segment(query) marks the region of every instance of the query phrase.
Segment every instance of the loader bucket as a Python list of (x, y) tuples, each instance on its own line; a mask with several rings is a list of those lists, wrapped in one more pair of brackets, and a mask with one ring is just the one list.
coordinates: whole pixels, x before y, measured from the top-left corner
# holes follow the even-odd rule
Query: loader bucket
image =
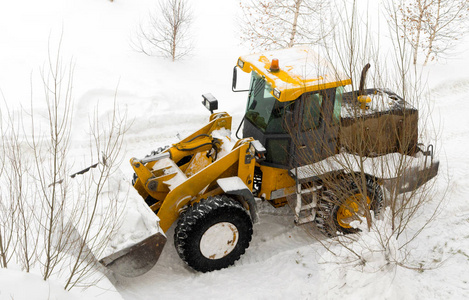
[(114, 253), (100, 260), (100, 263), (114, 272), (125, 277), (137, 277), (149, 271), (157, 262), (166, 242), (166, 238), (163, 234), (158, 232), (138, 243)]
[[(96, 185), (107, 171), (107, 165), (97, 163), (72, 175), (73, 180), (68, 181), (71, 194), (76, 195), (73, 200), (79, 203), (86, 203), (79, 208), (84, 211), (83, 215), (89, 216), (93, 214), (94, 218), (82, 218), (81, 214), (77, 214), (72, 211), (66, 211), (65, 215), (67, 222), (73, 226), (76, 233), (92, 254), (102, 265), (117, 274), (127, 277), (134, 277), (142, 275), (151, 269), (156, 263), (166, 242), (166, 237), (159, 225), (159, 218), (140, 197), (127, 178), (119, 169), (113, 170), (101, 186)], [(86, 198), (86, 194), (98, 195), (94, 202)]]

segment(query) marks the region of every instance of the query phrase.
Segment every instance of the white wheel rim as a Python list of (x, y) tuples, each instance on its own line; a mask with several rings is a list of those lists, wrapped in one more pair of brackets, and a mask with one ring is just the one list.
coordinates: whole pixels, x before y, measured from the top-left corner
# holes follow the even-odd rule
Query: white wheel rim
[(239, 237), (238, 231), (235, 225), (231, 223), (227, 222), (223, 222), (212, 225), (204, 234), (201, 239), (200, 244), (200, 250), (203, 256), (209, 259), (219, 259), (224, 257), (228, 255), (236, 247)]

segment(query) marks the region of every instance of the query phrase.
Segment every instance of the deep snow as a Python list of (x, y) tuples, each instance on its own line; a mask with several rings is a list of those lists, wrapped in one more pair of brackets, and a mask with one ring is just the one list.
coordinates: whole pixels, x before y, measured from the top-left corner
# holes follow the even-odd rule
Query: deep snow
[[(332, 299), (343, 297), (350, 299), (465, 299), (469, 293), (469, 203), (466, 198), (469, 191), (469, 158), (467, 154), (469, 143), (469, 121), (466, 101), (469, 96), (469, 59), (462, 54), (468, 48), (463, 45), (453, 59), (428, 66), (433, 120), (440, 136), (437, 142), (441, 163), (435, 198), (443, 195), (450, 179), (449, 192), (437, 220), (430, 224), (412, 245), (412, 260), (439, 267), (421, 272), (398, 267), (379, 268), (381, 256), (370, 257), (370, 263), (361, 267), (355, 262), (333, 263), (334, 259), (320, 244), (328, 240), (315, 233), (316, 239), (293, 224), (293, 215), (289, 208), (274, 209), (265, 203), (260, 203), (260, 222), (254, 226), (253, 240), (245, 255), (230, 268), (205, 274), (196, 273), (185, 266), (173, 248), (173, 229), (169, 229), (167, 244), (157, 265), (145, 275), (134, 279), (112, 278), (115, 289), (104, 279), (98, 287), (83, 291), (78, 289), (66, 294), (54, 282), (42, 282), (38, 276), (25, 274), (13, 269), (0, 270), (0, 299), (60, 299), (89, 298), (116, 299), (118, 291), (124, 299), (168, 299), (175, 298), (198, 299), (269, 299), (273, 298)], [(103, 115), (112, 104), (116, 90), (118, 104), (126, 110), (133, 123), (126, 137), (122, 170), (131, 179), (132, 170), (127, 162), (130, 157), (142, 157), (158, 147), (174, 142), (200, 127), (208, 120), (209, 114), (200, 103), (202, 94), (210, 92), (219, 99), (220, 111), (228, 111), (234, 118), (234, 129), (242, 117), (245, 105), (245, 93), (231, 93), (232, 69), (240, 55), (250, 52), (239, 45), (235, 19), (239, 1), (192, 0), (196, 18), (192, 27), (195, 43), (193, 55), (179, 62), (173, 63), (158, 57), (149, 57), (131, 50), (129, 42), (139, 23), (146, 18), (149, 10), (156, 5), (156, 1), (104, 0), (40, 0), (0, 2), (0, 89), (9, 107), (18, 108), (18, 104), (28, 105), (32, 88), (34, 105), (41, 109), (43, 95), (39, 69), (47, 59), (48, 40), (52, 51), (56, 51), (58, 42), (62, 34), (62, 56), (65, 62), (72, 58), (75, 65), (73, 92), (75, 101), (73, 136), (73, 153), (78, 159), (88, 153), (83, 141), (87, 140), (86, 124), (95, 104), (99, 102)]]

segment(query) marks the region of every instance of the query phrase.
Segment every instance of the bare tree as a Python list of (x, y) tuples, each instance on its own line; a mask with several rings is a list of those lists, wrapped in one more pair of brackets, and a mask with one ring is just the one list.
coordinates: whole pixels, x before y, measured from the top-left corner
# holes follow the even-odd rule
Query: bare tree
[(148, 55), (153, 55), (158, 54), (171, 59), (173, 61), (178, 60), (187, 55), (192, 51), (192, 42), (190, 36), (190, 27), (193, 17), (192, 8), (188, 5), (186, 0), (159, 0), (158, 9), (149, 15), (149, 21), (145, 24), (141, 24), (137, 31), (137, 36), (132, 42), (134, 48)]
[(88, 172), (79, 172), (73, 175), (69, 163), (73, 157), (70, 152), (73, 104), (72, 92), (73, 72), (73, 64), (63, 65), (60, 54), (60, 42), (56, 52), (49, 51), (48, 61), (41, 71), (42, 82), (44, 89), (44, 110), (40, 111), (33, 109), (33, 103), (28, 113), (22, 110), (10, 111), (6, 102), (0, 114), (0, 175), (0, 266), (6, 268), (12, 257), (26, 273), (39, 264), (44, 280), (52, 278), (63, 281), (64, 289), (69, 290), (75, 286), (85, 287), (90, 286), (100, 279), (100, 275), (94, 275), (100, 267), (96, 257), (109, 248), (109, 241), (121, 223), (121, 214), (125, 212), (126, 194), (129, 183), (116, 171), (122, 160), (120, 154), (123, 144), (123, 137), (128, 128), (125, 113), (120, 113), (115, 96), (114, 107), (103, 114), (96, 109), (95, 114), (90, 120), (89, 160), (93, 163)]
[(68, 194), (66, 184), (59, 184), (70, 172), (66, 157), (68, 153), (70, 144), (72, 118), (73, 104), (72, 97), (73, 65), (64, 67), (60, 57), (60, 43), (57, 52), (53, 54), (50, 50), (46, 68), (41, 69), (41, 73), (44, 89), (44, 96), (47, 113), (46, 124), (47, 131), (41, 131), (40, 119), (39, 120), (31, 102), (31, 122), (32, 134), (29, 142), (33, 153), (35, 167), (34, 174), (37, 179), (37, 189), (41, 203), (37, 218), (43, 231), (43, 246), (40, 260), (42, 267), (42, 275), (45, 281), (50, 277), (54, 270), (63, 258), (62, 240), (66, 240), (70, 233), (65, 231), (63, 218)]
[[(3, 185), (0, 185), (0, 267), (7, 268), (10, 259), (12, 255), (12, 248), (14, 249), (13, 243), (14, 233), (14, 227), (13, 225), (14, 221), (15, 207), (13, 203), (8, 199), (10, 190)], [(7, 164), (8, 161), (6, 148), (8, 147), (8, 138), (7, 133), (9, 128), (7, 126), (8, 122), (5, 122), (3, 113), (3, 109), (0, 113), (0, 124), (1, 142), (2, 146), (0, 150), (0, 178), (5, 178), (8, 171)]]
[(33, 165), (30, 153), (24, 139), (20, 136), (21, 132), (22, 122), (21, 115), (10, 112), (6, 105), (6, 113), (8, 129), (3, 138), (3, 147), (2, 151), (5, 158), (3, 165), (7, 175), (1, 185), (8, 191), (6, 194), (7, 198), (2, 201), (3, 205), (8, 206), (7, 212), (9, 216), (9, 227), (15, 234), (15, 251), (21, 267), (28, 273), (36, 260), (36, 251), (38, 243), (38, 234), (33, 234), (38, 231), (34, 221), (36, 202), (35, 194), (31, 192), (31, 186), (35, 185), (29, 172)]
[(240, 2), (240, 6), (242, 10), (242, 16), (239, 22), (241, 23), (241, 40), (250, 44), (251, 48), (259, 50), (266, 50), (290, 47), (300, 44), (304, 44), (315, 43), (328, 33), (321, 29), (325, 20), (325, 12), (328, 7), (328, 1), (304, 0), (250, 0)]
[[(126, 114), (120, 114), (115, 97), (114, 108), (111, 113), (101, 117), (97, 108), (93, 117), (90, 121), (91, 136), (90, 148), (96, 157), (100, 156), (100, 163), (93, 165), (93, 169), (80, 176), (76, 176), (72, 180), (77, 181), (75, 192), (79, 202), (84, 204), (77, 209), (73, 207), (67, 221), (73, 224), (74, 232), (80, 237), (74, 242), (73, 255), (66, 273), (68, 277), (64, 287), (67, 291), (75, 286), (90, 285), (99, 279), (92, 277), (96, 272), (98, 263), (96, 259), (106, 248), (110, 239), (118, 228), (120, 224), (123, 211), (123, 205), (127, 200), (126, 190), (121, 185), (119, 181), (126, 180), (119, 172), (118, 167), (122, 161), (120, 154), (122, 149), (125, 133), (128, 129)], [(108, 122), (103, 122), (105, 118)]]
[(424, 65), (448, 52), (455, 45), (455, 41), (462, 39), (468, 31), (467, 27), (467, 23), (469, 15), (469, 2), (465, 0), (418, 0), (412, 1), (402, 0), (397, 5), (393, 2), (388, 4), (388, 11), (393, 19), (399, 19), (399, 26), (412, 45), (413, 49), (413, 64), (417, 63), (418, 54), (421, 52), (425, 56)]
[[(363, 251), (382, 252), (386, 262), (413, 268), (413, 263), (406, 249), (419, 234), (437, 215), (443, 198), (435, 198), (435, 180), (426, 181), (434, 175), (429, 151), (417, 144), (429, 129), (425, 114), (421, 111), (417, 114), (416, 108), (426, 105), (421, 80), (414, 68), (409, 68), (411, 50), (408, 45), (395, 44), (396, 53), (383, 53), (377, 50), (385, 48), (374, 42), (367, 16), (359, 13), (355, 1), (349, 6), (339, 1), (338, 5), (346, 7), (343, 12), (335, 15), (338, 21), (330, 43), (323, 48), (328, 61), (334, 62), (334, 67), (324, 66), (324, 70), (319, 70), (318, 75), (338, 76), (344, 73), (352, 80), (352, 89), (349, 93), (339, 89), (314, 93), (305, 98), (311, 104), (303, 109), (303, 118), (296, 128), (290, 128), (296, 148), (312, 149), (299, 158), (304, 166), (295, 170), (299, 177), (297, 197), (289, 199), (297, 213), (298, 223), (304, 222), (311, 231), (318, 229), (333, 239), (326, 241), (320, 240), (329, 251), (335, 251), (333, 245), (340, 245), (360, 263), (366, 263), (366, 256)], [(361, 235), (346, 234), (361, 231), (373, 233), (376, 238), (376, 248), (370, 249), (368, 244), (361, 239)], [(370, 61), (373, 65), (371, 80), (374, 88), (366, 88), (366, 77), (360, 71)], [(432, 208), (423, 222), (415, 225), (414, 220), (431, 203)], [(337, 132), (337, 145), (331, 148), (324, 132)], [(299, 130), (311, 133), (306, 140), (298, 140), (293, 133)], [(377, 226), (375, 222), (379, 213), (384, 219), (386, 226)], [(419, 173), (414, 172), (423, 165), (429, 169)], [(334, 107), (327, 106), (333, 99), (340, 104)], [(401, 42), (401, 37), (394, 37), (392, 41)], [(309, 211), (309, 207), (316, 207), (315, 212)]]
[(119, 202), (125, 201), (126, 196), (121, 194), (122, 188), (114, 182), (116, 169), (121, 161), (120, 152), (122, 148), (124, 134), (128, 128), (126, 124), (126, 114), (120, 114), (115, 99), (114, 106), (109, 115), (100, 115), (97, 109), (94, 116), (90, 121), (90, 148), (89, 153), (91, 165), (88, 172), (82, 172), (78, 175), (71, 175), (70, 157), (71, 131), (73, 104), (72, 92), (73, 74), (73, 64), (65, 66), (61, 63), (60, 44), (54, 56), (49, 50), (48, 67), (43, 69), (41, 74), (44, 88), (44, 97), (47, 111), (45, 131), (38, 131), (37, 113), (31, 108), (31, 119), (33, 131), (29, 142), (35, 162), (34, 175), (36, 179), (41, 209), (36, 216), (39, 224), (39, 233), (43, 238), (38, 254), (42, 268), (43, 278), (47, 279), (54, 274), (60, 274), (60, 278), (65, 278), (64, 289), (69, 290), (76, 286), (88, 286), (100, 279), (94, 276), (100, 263), (94, 257), (105, 249), (119, 224), (122, 206), (117, 206)]

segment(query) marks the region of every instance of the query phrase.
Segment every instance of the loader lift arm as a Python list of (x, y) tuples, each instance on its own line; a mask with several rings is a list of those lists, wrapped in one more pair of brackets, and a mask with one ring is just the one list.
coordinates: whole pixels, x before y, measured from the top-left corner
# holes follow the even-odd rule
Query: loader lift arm
[[(247, 138), (238, 141), (233, 148), (231, 152), (207, 166), (195, 174), (185, 179), (173, 188), (165, 187), (170, 190), (162, 202), (157, 214), (160, 219), (160, 225), (165, 233), (178, 217), (183, 208), (187, 205), (198, 201), (209, 196), (223, 193), (223, 190), (215, 185), (217, 179), (227, 177), (238, 176), (249, 189), (252, 190), (253, 179), (252, 175), (254, 171), (255, 163), (255, 153), (254, 146), (251, 145), (253, 138)], [(140, 180), (146, 181), (144, 187), (146, 192), (152, 196), (159, 197), (159, 191), (164, 189), (153, 188), (154, 186), (167, 185), (165, 182), (175, 177), (177, 173), (155, 177), (154, 173), (160, 174), (159, 170), (152, 172), (147, 165), (142, 164), (139, 160), (132, 158), (131, 163)]]
[[(247, 189), (242, 193), (237, 191), (237, 194), (247, 209), (251, 210), (251, 217), (255, 219), (255, 206), (251, 192), (253, 187), (253, 177), (256, 159), (264, 155), (263, 151), (252, 137), (238, 140), (230, 151), (221, 157), (211, 156), (212, 150), (219, 153), (222, 141), (212, 136), (212, 132), (219, 129), (231, 129), (231, 117), (225, 113), (214, 113), (210, 119), (210, 123), (165, 151), (152, 157), (141, 159), (132, 158), (130, 162), (138, 178), (134, 186), (143, 198), (150, 196), (158, 201), (149, 207), (156, 212), (160, 220), (160, 226), (165, 233), (177, 219), (181, 212), (189, 205), (212, 196), (226, 193), (217, 183), (218, 179), (238, 176)], [(190, 154), (191, 158), (189, 162), (182, 164), (177, 164)]]

